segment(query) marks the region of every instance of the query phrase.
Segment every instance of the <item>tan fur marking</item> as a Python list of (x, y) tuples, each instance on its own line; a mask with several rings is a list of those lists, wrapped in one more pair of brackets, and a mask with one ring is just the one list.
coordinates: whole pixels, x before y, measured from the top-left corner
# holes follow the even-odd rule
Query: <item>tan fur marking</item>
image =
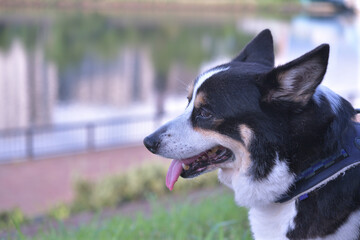
[(216, 127), (220, 125), (220, 124), (224, 122), (224, 119), (217, 119), (213, 120), (213, 122)]
[(248, 148), (253, 135), (253, 131), (246, 125), (244, 124), (240, 124), (239, 127), (240, 134), (242, 138), (244, 141), (246, 147)]
[(356, 114), (353, 119), (353, 121), (358, 122), (360, 122), (360, 114)]
[[(245, 145), (231, 138), (215, 132), (213, 131), (196, 128), (193, 129), (208, 138), (216, 141), (218, 144), (223, 146), (229, 149), (234, 153), (235, 157), (235, 161), (233, 162), (221, 164), (217, 167), (219, 167), (223, 169), (231, 169), (231, 171), (242, 172), (247, 172), (248, 168), (251, 166), (251, 162), (250, 153)], [(248, 129), (251, 131), (249, 128)]]
[(198, 108), (203, 105), (205, 104), (206, 98), (205, 93), (203, 92), (199, 92), (196, 96), (194, 103), (194, 105), (197, 109)]

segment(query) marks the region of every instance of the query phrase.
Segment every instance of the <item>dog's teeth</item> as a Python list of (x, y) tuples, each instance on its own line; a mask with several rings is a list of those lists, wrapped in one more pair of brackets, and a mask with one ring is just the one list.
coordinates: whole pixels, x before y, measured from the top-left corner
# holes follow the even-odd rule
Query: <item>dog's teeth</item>
[(183, 163), (182, 164), (182, 168), (185, 170), (189, 170), (190, 167), (188, 167), (190, 166)]
[(206, 156), (202, 156), (202, 160), (206, 160)]
[(217, 147), (212, 148), (209, 152), (211, 153), (209, 154), (215, 154), (219, 148)]

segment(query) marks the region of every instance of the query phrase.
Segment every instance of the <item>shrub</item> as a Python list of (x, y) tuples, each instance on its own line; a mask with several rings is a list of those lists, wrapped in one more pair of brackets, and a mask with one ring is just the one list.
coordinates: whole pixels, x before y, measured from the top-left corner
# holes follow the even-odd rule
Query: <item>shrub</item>
[[(94, 211), (99, 210), (105, 207), (115, 207), (125, 202), (134, 200), (143, 199), (148, 196), (156, 197), (171, 193), (165, 186), (165, 181), (167, 170), (165, 166), (151, 164), (153, 165), (146, 165), (132, 169), (122, 174), (106, 177), (99, 181), (94, 181), (80, 178), (75, 181), (73, 187), (75, 195), (75, 199), (70, 205), (64, 204), (60, 204), (49, 210), (47, 215), (52, 218), (59, 220), (64, 220), (74, 213), (84, 211)], [(201, 188), (219, 186), (216, 173), (212, 172), (190, 180), (180, 178), (176, 186), (172, 193), (182, 193)], [(22, 211), (18, 207), (8, 211), (0, 212), (0, 229), (17, 227), (27, 221)]]
[(0, 229), (16, 227), (25, 222), (26, 222), (27, 218), (26, 220), (24, 213), (18, 208), (13, 208), (13, 209), (8, 211), (4, 211), (0, 212)]
[[(125, 202), (143, 198), (150, 194), (161, 196), (170, 192), (165, 185), (165, 181), (167, 169), (164, 166), (151, 164), (153, 165), (146, 165), (130, 170), (123, 174), (107, 177), (98, 182), (94, 182), (82, 179), (78, 179), (74, 184), (75, 198), (71, 208), (75, 212), (86, 210), (93, 210), (100, 209), (104, 207), (113, 207)], [(218, 185), (216, 173), (209, 173), (190, 181), (185, 179), (179, 179), (174, 191), (175, 193), (182, 192), (205, 187), (212, 187)]]
[(67, 205), (63, 203), (61, 204), (60, 204), (51, 209), (48, 214), (49, 216), (57, 220), (63, 220), (69, 217), (71, 212), (71, 210), (68, 205)]
[(71, 212), (77, 212), (87, 210), (93, 210), (94, 208), (91, 201), (92, 197), (94, 194), (94, 183), (88, 180), (82, 179), (78, 179), (75, 183), (74, 185), (75, 199), (71, 206)]

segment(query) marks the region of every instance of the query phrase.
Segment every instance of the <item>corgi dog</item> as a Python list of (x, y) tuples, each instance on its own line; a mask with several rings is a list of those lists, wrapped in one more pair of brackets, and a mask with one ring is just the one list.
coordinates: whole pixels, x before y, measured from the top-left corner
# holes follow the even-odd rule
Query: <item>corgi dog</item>
[(166, 179), (166, 185), (171, 191), (179, 177), (190, 178), (218, 169), (218, 180), (233, 190), (236, 204), (249, 208), (249, 219), (254, 239), (332, 239), (351, 240), (360, 239), (360, 132), (359, 115), (349, 102), (329, 89), (320, 85), (326, 72), (329, 55), (329, 44), (323, 44), (287, 64), (274, 67), (274, 52), (271, 32), (267, 29), (260, 33), (231, 61), (208, 70), (195, 79), (188, 96), (188, 104), (183, 114), (164, 125), (144, 139), (144, 144), (152, 153), (174, 159), (169, 168)]

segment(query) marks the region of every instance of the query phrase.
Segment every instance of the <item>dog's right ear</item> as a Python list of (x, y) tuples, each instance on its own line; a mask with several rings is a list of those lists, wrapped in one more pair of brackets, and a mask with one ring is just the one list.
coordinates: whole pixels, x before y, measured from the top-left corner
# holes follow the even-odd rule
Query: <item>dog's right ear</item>
[(231, 61), (236, 62), (236, 61), (241, 62), (250, 62), (259, 63), (265, 65), (269, 67), (274, 67), (274, 57), (273, 40), (272, 35), (269, 29), (265, 29), (256, 36), (253, 40), (249, 42), (236, 58)]
[(258, 85), (262, 95), (262, 100), (269, 103), (273, 102), (282, 103), (286, 102), (290, 103), (291, 102), (300, 104), (301, 106), (305, 106), (315, 92), (316, 88), (321, 82), (326, 72), (329, 54), (329, 44), (323, 44), (313, 50), (294, 60), (284, 65), (277, 67), (258, 80)]

